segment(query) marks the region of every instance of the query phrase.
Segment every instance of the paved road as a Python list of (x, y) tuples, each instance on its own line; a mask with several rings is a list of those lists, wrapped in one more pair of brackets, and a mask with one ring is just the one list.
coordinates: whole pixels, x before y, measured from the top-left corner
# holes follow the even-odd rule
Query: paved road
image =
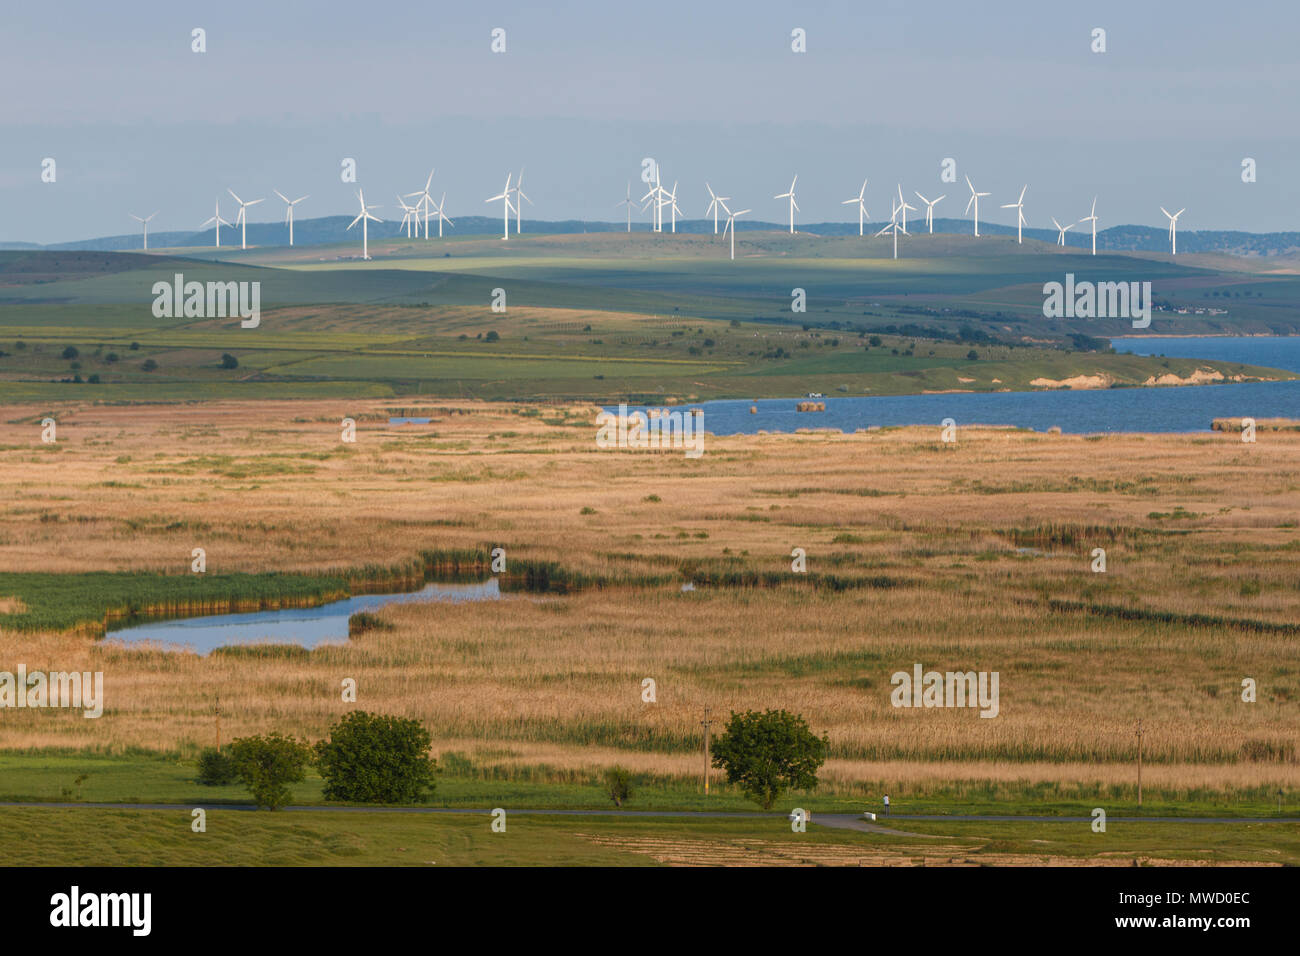
[[(814, 813), (811, 822), (839, 828), (857, 829), (869, 832), (892, 832), (883, 823), (945, 822), (1092, 823), (1092, 816), (976, 815), (943, 815), (897, 814), (887, 817), (879, 816), (875, 824), (856, 814)], [(506, 807), (508, 814), (548, 816), (602, 816), (640, 818), (733, 819), (788, 819), (788, 812), (665, 811), (614, 809), (531, 809)], [(133, 804), (111, 803), (0, 802), (0, 808), (50, 808), (189, 811), (193, 809), (255, 811), (257, 806), (249, 804)], [(288, 806), (277, 812), (342, 812), (365, 813), (491, 814), (493, 810), (484, 808), (321, 806)], [(1282, 823), (1300, 823), (1300, 817), (1140, 817), (1108, 815), (1107, 822), (1221, 824)]]

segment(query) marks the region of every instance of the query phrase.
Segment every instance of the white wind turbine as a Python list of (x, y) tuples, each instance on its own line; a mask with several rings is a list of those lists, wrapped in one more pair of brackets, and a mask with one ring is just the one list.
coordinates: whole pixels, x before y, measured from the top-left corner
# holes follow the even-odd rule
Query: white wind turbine
[(1185, 207), (1176, 213), (1171, 214), (1161, 206), (1161, 210), (1169, 220), (1169, 237), (1171, 244), (1171, 254), (1176, 254), (1176, 223), (1179, 216), (1185, 211)]
[(935, 205), (940, 201), (946, 197), (946, 193), (933, 200), (929, 200), (917, 191), (914, 191), (920, 200), (927, 206), (926, 215), (926, 221), (929, 233), (933, 235), (933, 210)]
[(618, 202), (614, 206), (626, 206), (627, 210), (626, 214), (627, 218), (627, 232), (630, 233), (630, 220), (632, 208), (635, 204), (630, 198), (630, 181), (627, 186), (626, 199)]
[(1096, 229), (1098, 218), (1095, 212), (1097, 197), (1094, 197), (1090, 215), (1079, 220), (1080, 223), (1085, 222), (1091, 222), (1092, 238), (1092, 255), (1096, 256)]
[(658, 171), (656, 167), (656, 181), (639, 201), (643, 204), (640, 211), (652, 210), (652, 222), (651, 231), (660, 232), (660, 212), (661, 206), (659, 196), (660, 186), (658, 182)]
[(974, 208), (974, 236), (979, 237), (978, 226), (979, 198), (987, 196), (991, 194), (988, 192), (977, 192), (973, 186), (968, 175), (965, 178), (971, 193), (971, 197), (968, 202), (965, 212), (970, 213), (973, 204)]
[(347, 227), (348, 231), (360, 221), (363, 226), (363, 260), (369, 260), (368, 249), (368, 221), (382, 222), (383, 220), (371, 214), (370, 210), (380, 206), (367, 206), (364, 202), (363, 191), (358, 189), (358, 198), (360, 205), (360, 211), (357, 217)]
[(1053, 217), (1051, 217), (1053, 223), (1059, 231), (1057, 244), (1061, 246), (1065, 246), (1065, 234), (1068, 229), (1073, 227), (1074, 224), (1068, 224), (1063, 226)]
[(900, 208), (897, 202), (893, 201), (891, 197), (891, 219), (889, 223), (874, 235), (878, 237), (888, 233), (892, 233), (893, 237), (893, 258), (897, 260), (897, 240), (899, 229), (898, 215)]
[(675, 235), (676, 216), (680, 210), (676, 202), (677, 181), (674, 181), (674, 185), (672, 190), (668, 195), (667, 203), (670, 208), (671, 224), (671, 230)]
[(516, 214), (517, 218), (516, 227), (517, 236), (521, 231), (521, 218), (522, 202), (527, 200), (531, 206), (533, 201), (522, 191), (522, 185), (523, 167), (515, 184), (515, 190), (516, 198), (519, 200), (516, 205)]
[(412, 223), (414, 223), (417, 238), (419, 229), (420, 202), (413, 206), (406, 204), (403, 197), (399, 194), (397, 198), (400, 207), (404, 213), (403, 219), (399, 227), (399, 231), (405, 227), (408, 239), (412, 238), (411, 231)]
[(907, 210), (916, 211), (916, 207), (912, 207), (903, 199), (903, 195), (901, 189), (901, 184), (897, 184), (899, 198), (898, 209), (902, 214), (902, 220), (901, 227), (903, 234), (908, 234), (906, 229), (907, 219)]
[(241, 248), (246, 250), (246, 209), (264, 200), (260, 198), (246, 202), (241, 199), (228, 188), (228, 191), (240, 206), (239, 212), (236, 220), (236, 224), (241, 226)]
[(148, 222), (157, 215), (157, 211), (147, 217), (142, 218), (129, 213), (129, 216), (142, 224), (143, 228), (143, 250), (147, 251), (148, 247), (147, 242)]
[(726, 209), (725, 202), (731, 197), (719, 196), (714, 192), (706, 181), (706, 186), (711, 197), (711, 201), (706, 213), (706, 218), (711, 212), (714, 219), (715, 235), (718, 235), (718, 213), (720, 208)]
[[(436, 212), (439, 222), (439, 238), (441, 239), (443, 235), (443, 225), (444, 221), (454, 227), (454, 221), (450, 220), (445, 214), (444, 210), (445, 206), (445, 191), (441, 196), (440, 200), (436, 207)], [(426, 218), (428, 208), (426, 205)]]
[(846, 205), (853, 204), (857, 204), (859, 215), (859, 232), (860, 236), (864, 236), (864, 223), (869, 214), (865, 208), (864, 195), (865, 197), (865, 188), (869, 180), (865, 179), (858, 195), (840, 203)]
[(215, 247), (220, 249), (220, 228), (222, 224), (229, 226), (232, 224), (222, 218), (219, 211), (219, 199), (214, 202), (214, 216), (205, 221), (200, 228), (203, 228), (210, 224), (215, 224)]
[(749, 213), (750, 209), (741, 210), (733, 213), (723, 204), (723, 210), (727, 212), (728, 216), (723, 233), (724, 237), (730, 231), (730, 257), (734, 262), (735, 232), (735, 220), (740, 216)]
[(1027, 184), (1022, 187), (1022, 191), (1016, 203), (1004, 204), (1000, 208), (1016, 209), (1018, 214), (1017, 229), (1017, 238), (1018, 244), (1022, 244), (1022, 226), (1028, 223), (1023, 214), (1023, 199), (1027, 188)]
[(286, 212), (286, 222), (289, 228), (289, 244), (291, 248), (294, 244), (294, 207), (309, 196), (305, 195), (295, 200), (290, 200), (277, 190), (273, 190), (279, 198), (286, 203), (287, 207)]
[(503, 201), (503, 225), (504, 233), (502, 239), (508, 241), (509, 233), (508, 229), (509, 223), (509, 214), (512, 210), (511, 195), (511, 190), (512, 174), (508, 174), (505, 186), (501, 193), (485, 200), (485, 202)]
[(795, 199), (795, 194), (794, 190), (797, 179), (797, 174), (796, 174), (787, 193), (776, 195), (774, 199), (788, 198), (789, 202), (789, 230), (791, 234), (795, 234), (794, 214), (799, 208)]
[(429, 239), (428, 227), (432, 198), (429, 191), (435, 170), (432, 169), (426, 182), (426, 186), (421, 190), (406, 194), (405, 198), (420, 197), (417, 202), (417, 227), (419, 214), (418, 210), (423, 206), (424, 228), (424, 239)]

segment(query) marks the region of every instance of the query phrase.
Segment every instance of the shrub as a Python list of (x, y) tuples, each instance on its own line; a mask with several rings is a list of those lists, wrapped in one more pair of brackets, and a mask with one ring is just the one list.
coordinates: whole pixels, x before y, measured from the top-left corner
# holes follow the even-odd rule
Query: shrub
[(70, 345), (65, 348), (61, 354), (63, 359), (68, 360), (76, 359), (79, 355), (79, 350), (75, 347)]
[(141, 368), (145, 371), (152, 371), (158, 369), (158, 364), (154, 359), (150, 358), (145, 360), (142, 364)]
[(273, 810), (287, 805), (291, 796), (289, 785), (303, 780), (306, 766), (311, 756), (311, 749), (295, 739), (274, 733), (269, 735), (240, 738), (231, 743), (230, 753), (233, 766), (238, 777), (249, 790), (258, 806)]
[(621, 807), (632, 798), (631, 777), (628, 770), (620, 766), (614, 766), (605, 771), (603, 777), (605, 789), (616, 807)]
[(323, 794), (326, 799), (373, 803), (411, 803), (426, 800), (433, 790), (437, 764), (429, 755), (432, 739), (428, 730), (416, 720), (354, 710), (331, 728), (329, 739), (318, 742), (315, 751), (320, 772), (325, 783)]
[(201, 753), (198, 760), (198, 773), (197, 782), (202, 785), (213, 786), (232, 784), (238, 780), (238, 775), (235, 768), (233, 760), (229, 752), (222, 753), (215, 748), (206, 748)]
[(236, 369), (239, 365), (238, 359), (230, 353), (223, 353), (221, 360), (221, 367), (224, 369)]
[(491, 342), (495, 342), (499, 340), (500, 336), (495, 330), (487, 331), (484, 341)]

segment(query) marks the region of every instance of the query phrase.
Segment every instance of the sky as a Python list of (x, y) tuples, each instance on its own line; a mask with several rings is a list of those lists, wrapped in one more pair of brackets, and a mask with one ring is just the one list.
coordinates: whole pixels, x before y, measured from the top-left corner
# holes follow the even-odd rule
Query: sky
[[(130, 216), (157, 212), (151, 231), (198, 229), (220, 198), (223, 217), (235, 219), (227, 190), (266, 201), (249, 209), (252, 221), (280, 221), (284, 207), (271, 191), (310, 196), (295, 213), (300, 219), (356, 212), (358, 184), (383, 218), (401, 217), (395, 194), (417, 190), (434, 167), (434, 194), (446, 193), (448, 216), (490, 214), (507, 175), (525, 167), (525, 218), (621, 220), (627, 185), (639, 197), (644, 158), (654, 158), (687, 219), (704, 217), (708, 182), (758, 219), (785, 220), (784, 193), (796, 172), (800, 222), (856, 219), (849, 199), (867, 178), (866, 206), (873, 220), (888, 220), (891, 194), (946, 195), (935, 215), (961, 217), (969, 195), (964, 176), (985, 192), (980, 219), (1014, 224), (1014, 210), (1003, 210), (1026, 183), (1025, 216), (1034, 228), (1081, 218), (1098, 195), (1099, 229), (1127, 223), (1166, 226), (1159, 207), (1186, 208), (1179, 229), (1297, 230), (1300, 201), (1300, 4), (1273, 0), (1053, 3), (920, 0), (659, 2), (298, 2), (50, 1), (7, 8), (0, 53), (0, 241), (56, 242), (133, 232)], [(357, 184), (341, 181), (343, 159), (356, 159)], [(1255, 159), (1257, 182), (1242, 183), (1244, 158)], [(206, 31), (206, 53), (191, 51), (194, 28)], [(955, 160), (957, 183), (939, 178), (946, 158)], [(495, 28), (505, 29), (505, 53), (490, 50)], [(1106, 53), (1091, 51), (1096, 28), (1106, 30)], [(806, 53), (790, 49), (795, 28), (806, 33)], [(41, 181), (46, 158), (55, 160), (55, 182)]]

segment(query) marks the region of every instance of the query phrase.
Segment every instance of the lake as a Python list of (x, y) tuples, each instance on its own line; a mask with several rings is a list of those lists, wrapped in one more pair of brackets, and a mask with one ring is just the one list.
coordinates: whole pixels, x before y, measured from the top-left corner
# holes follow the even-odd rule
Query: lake
[(150, 645), (167, 650), (192, 650), (204, 656), (217, 647), (263, 643), (290, 644), (311, 648), (324, 644), (347, 643), (349, 616), (360, 611), (370, 611), (393, 604), (419, 602), (451, 602), (497, 600), (501, 595), (497, 578), (480, 583), (468, 584), (429, 584), (419, 590), (401, 593), (360, 595), (312, 608), (300, 608), (158, 620), (132, 624), (118, 630), (111, 630), (105, 638), (105, 643), (130, 646)]
[[(850, 432), (871, 427), (928, 424), (938, 427), (944, 418), (953, 418), (959, 426), (979, 424), (1013, 426), (1041, 431), (1057, 426), (1064, 432), (1080, 434), (1136, 432), (1179, 433), (1209, 431), (1214, 417), (1300, 418), (1300, 381), (1169, 387), (824, 398), (825, 412), (796, 412), (797, 399), (723, 400), (690, 405), (704, 409), (704, 428), (715, 435), (753, 434), (759, 431), (791, 432), (801, 428), (829, 428)], [(1151, 339), (1126, 337), (1113, 340), (1117, 351), (1233, 361), (1300, 372), (1300, 337), (1215, 337)], [(659, 406), (628, 406), (633, 410)]]

